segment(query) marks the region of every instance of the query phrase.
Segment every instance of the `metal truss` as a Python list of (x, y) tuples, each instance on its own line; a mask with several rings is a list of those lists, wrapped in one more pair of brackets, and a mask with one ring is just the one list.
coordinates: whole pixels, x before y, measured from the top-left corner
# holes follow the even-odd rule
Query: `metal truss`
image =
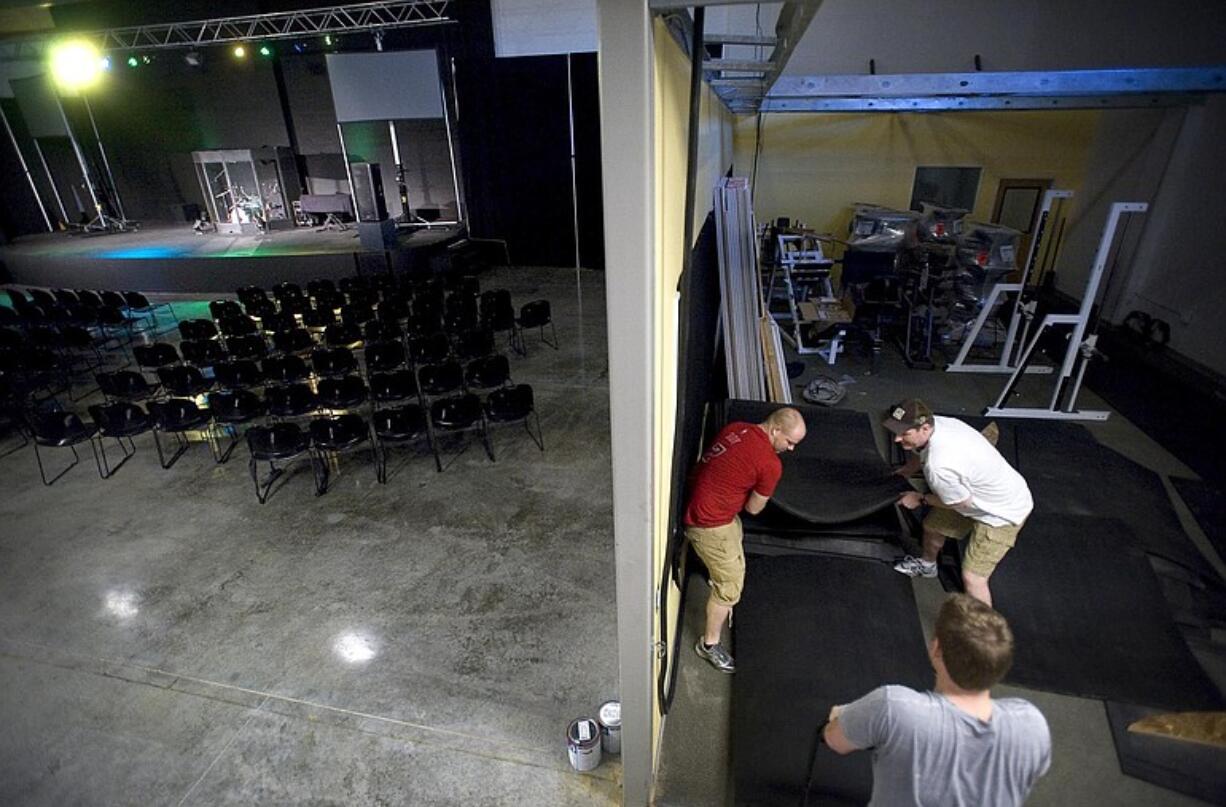
[[(130, 27), (83, 33), (78, 36), (94, 43), (101, 50), (154, 50), (197, 47), (255, 40), (273, 40), (450, 23), (456, 22), (447, 12), (455, 0), (385, 0), (288, 12), (250, 15), (184, 22)], [(39, 59), (50, 38), (40, 38), (0, 43), (0, 62)]]

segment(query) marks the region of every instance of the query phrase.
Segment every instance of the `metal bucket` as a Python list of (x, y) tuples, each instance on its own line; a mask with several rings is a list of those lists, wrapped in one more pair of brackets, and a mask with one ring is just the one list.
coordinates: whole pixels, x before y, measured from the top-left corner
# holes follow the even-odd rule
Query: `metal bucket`
[(601, 751), (602, 735), (600, 727), (595, 720), (588, 718), (577, 718), (570, 723), (567, 730), (567, 747), (570, 763), (577, 771), (589, 771), (595, 769), (601, 762)]
[(620, 754), (621, 744), (620, 736), (621, 728), (620, 701), (613, 700), (605, 703), (600, 706), (597, 719), (600, 726), (602, 747), (604, 752), (612, 754)]

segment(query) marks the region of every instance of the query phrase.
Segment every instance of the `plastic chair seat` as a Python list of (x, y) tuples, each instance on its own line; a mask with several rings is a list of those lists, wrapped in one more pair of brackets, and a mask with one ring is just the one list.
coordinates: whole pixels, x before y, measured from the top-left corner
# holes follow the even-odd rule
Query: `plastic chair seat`
[(267, 406), (256, 394), (248, 390), (229, 390), (210, 394), (208, 398), (209, 409), (215, 421), (219, 423), (234, 424), (246, 423), (265, 414)]
[(412, 404), (402, 407), (376, 410), (372, 417), (372, 425), (376, 435), (379, 439), (391, 442), (404, 442), (418, 438), (427, 434), (427, 420), (425, 412), (419, 405)]
[(368, 395), (366, 387), (361, 378), (355, 375), (350, 375), (337, 378), (326, 378), (320, 381), (317, 388), (317, 399), (321, 407), (328, 409), (345, 409), (360, 405), (367, 400)]
[(251, 428), (246, 434), (252, 457), (264, 461), (289, 459), (306, 451), (309, 446), (309, 436), (297, 424), (287, 423), (277, 423), (267, 427), (261, 426)]
[(369, 381), (370, 397), (377, 402), (383, 402), (394, 401), (412, 397), (417, 395), (417, 384), (415, 376), (411, 371), (405, 369), (386, 373), (376, 373), (371, 375)]
[(89, 412), (101, 435), (115, 438), (136, 436), (145, 432), (152, 428), (153, 424), (149, 415), (138, 406), (129, 402), (117, 402), (109, 404), (89, 406)]
[(369, 432), (365, 422), (360, 415), (346, 414), (339, 416), (312, 420), (309, 426), (311, 440), (317, 449), (332, 452), (342, 451), (356, 446), (369, 439)]
[(300, 382), (293, 384), (267, 387), (265, 394), (269, 413), (274, 416), (281, 417), (298, 417), (314, 411), (317, 407), (315, 395), (307, 384)]
[(43, 446), (64, 448), (74, 446), (88, 440), (98, 432), (97, 425), (84, 423), (79, 416), (73, 413), (60, 411), (37, 416), (31, 426), (32, 434), (36, 443)]

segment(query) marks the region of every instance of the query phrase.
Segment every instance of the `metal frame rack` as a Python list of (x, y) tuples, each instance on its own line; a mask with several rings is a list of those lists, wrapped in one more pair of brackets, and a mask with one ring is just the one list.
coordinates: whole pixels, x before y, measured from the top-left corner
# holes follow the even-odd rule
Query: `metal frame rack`
[[(821, 246), (821, 238), (815, 234), (779, 232), (776, 236), (776, 260), (771, 269), (767, 286), (766, 302), (771, 318), (785, 326), (781, 330), (782, 335), (800, 355), (818, 354), (830, 364), (834, 364), (841, 349), (846, 330), (834, 322), (835, 334), (831, 337), (817, 340), (817, 345), (806, 341), (805, 329), (830, 321), (817, 316), (817, 306), (837, 302), (831, 282), (831, 271), (835, 261), (826, 257)], [(782, 281), (781, 289), (788, 305), (788, 311), (769, 311), (770, 304), (774, 303), (777, 277)]]

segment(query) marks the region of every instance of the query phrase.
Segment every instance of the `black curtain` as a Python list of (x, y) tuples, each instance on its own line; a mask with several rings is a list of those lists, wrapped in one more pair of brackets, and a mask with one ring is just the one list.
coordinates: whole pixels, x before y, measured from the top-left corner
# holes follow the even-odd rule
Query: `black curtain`
[[(10, 239), (22, 235), (46, 232), (46, 225), (38, 209), (38, 203), (22, 170), (20, 160), (11, 140), (0, 123), (0, 232)], [(22, 144), (27, 163), (37, 183), (48, 213), (54, 223), (60, 216), (33, 152), (28, 147), (30, 139), (15, 99), (3, 98), (0, 103), (18, 141)]]

